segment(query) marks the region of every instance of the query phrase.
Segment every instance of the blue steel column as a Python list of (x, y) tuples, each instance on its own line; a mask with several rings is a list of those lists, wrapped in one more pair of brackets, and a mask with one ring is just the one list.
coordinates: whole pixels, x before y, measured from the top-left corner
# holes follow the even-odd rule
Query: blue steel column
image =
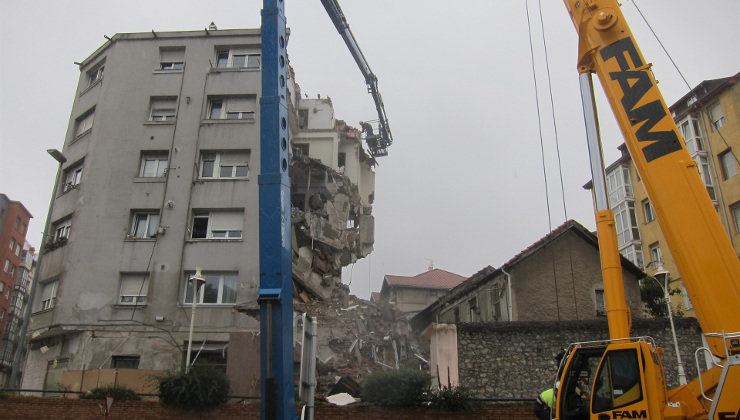
[(258, 299), (260, 305), (261, 419), (295, 419), (293, 379), (292, 282), (290, 196), (290, 182), (288, 174), (289, 158), (288, 112), (286, 97), (287, 68), (286, 45), (286, 24), (283, 0), (264, 0), (262, 14), (262, 95), (260, 101), (260, 154), (261, 172), (258, 178), (259, 188), (259, 205), (260, 287)]

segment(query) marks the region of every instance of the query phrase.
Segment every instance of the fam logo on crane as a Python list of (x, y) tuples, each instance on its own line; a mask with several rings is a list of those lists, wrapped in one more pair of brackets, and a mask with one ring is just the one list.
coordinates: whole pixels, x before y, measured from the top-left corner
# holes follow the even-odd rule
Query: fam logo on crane
[[(637, 107), (637, 105), (654, 85), (648, 72), (648, 67), (644, 65), (631, 37), (626, 37), (607, 46), (600, 51), (601, 58), (606, 62), (616, 58), (620, 71), (608, 73), (612, 80), (618, 83), (624, 93), (621, 104), (632, 126), (640, 125), (635, 132), (636, 137), (639, 142), (651, 142), (642, 148), (645, 159), (649, 162), (671, 153), (682, 149), (676, 130), (662, 131), (656, 131), (652, 130), (662, 119), (668, 117), (665, 107), (660, 98)], [(630, 67), (630, 61), (634, 67)]]

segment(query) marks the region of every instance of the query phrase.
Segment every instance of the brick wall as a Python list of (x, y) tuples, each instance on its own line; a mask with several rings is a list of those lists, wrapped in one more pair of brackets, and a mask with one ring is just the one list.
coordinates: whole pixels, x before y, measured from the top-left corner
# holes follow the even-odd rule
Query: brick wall
[[(591, 321), (583, 320), (560, 322), (517, 322), (493, 324), (457, 324), (458, 338), (458, 363), (460, 383), (472, 391), (474, 396), (480, 398), (534, 398), (542, 390), (551, 387), (555, 379), (556, 367), (554, 357), (561, 348), (565, 348), (572, 342), (608, 339), (608, 327), (606, 321)], [(663, 359), (668, 387), (672, 388), (678, 385), (675, 355), (669, 321), (665, 319), (635, 319), (633, 323), (632, 336), (652, 336), (658, 345), (664, 347)], [(688, 381), (696, 377), (696, 367), (694, 361), (694, 350), (701, 345), (701, 331), (695, 318), (675, 319), (680, 350)]]
[[(412, 408), (403, 408), (393, 409), (361, 405), (352, 405), (343, 407), (322, 405), (316, 407), (315, 418), (323, 420), (369, 420), (393, 418), (395, 420), (436, 420), (441, 418), (453, 420), (483, 419), (492, 420), (534, 420), (532, 406), (528, 405), (490, 405), (478, 407), (469, 411), (453, 412)], [(2, 419), (71, 420), (102, 418), (102, 401), (82, 400), (70, 398), (10, 397), (0, 400)], [(232, 403), (220, 406), (202, 415), (180, 411), (152, 401), (121, 401), (113, 403), (109, 419), (141, 420), (148, 419), (214, 419), (223, 420), (236, 419), (259, 420), (259, 404), (254, 402), (244, 403)]]

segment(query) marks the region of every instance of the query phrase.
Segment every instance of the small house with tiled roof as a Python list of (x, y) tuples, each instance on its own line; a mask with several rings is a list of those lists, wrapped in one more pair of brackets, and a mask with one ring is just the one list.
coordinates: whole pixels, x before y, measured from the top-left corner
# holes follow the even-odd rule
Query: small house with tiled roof
[(425, 272), (414, 276), (385, 275), (380, 294), (381, 299), (387, 302), (407, 316), (411, 317), (431, 304), (448, 291), (465, 281), (466, 277), (445, 270), (433, 268)]
[[(498, 269), (487, 266), (451, 290), (410, 319), (410, 324), (416, 331), (422, 331), (431, 323), (530, 321), (557, 321), (605, 319), (606, 312), (597, 236), (574, 220), (569, 220), (513, 257)], [(645, 277), (645, 273), (626, 258), (621, 257), (625, 296), (633, 318), (643, 317), (643, 305), (640, 297), (639, 280)]]

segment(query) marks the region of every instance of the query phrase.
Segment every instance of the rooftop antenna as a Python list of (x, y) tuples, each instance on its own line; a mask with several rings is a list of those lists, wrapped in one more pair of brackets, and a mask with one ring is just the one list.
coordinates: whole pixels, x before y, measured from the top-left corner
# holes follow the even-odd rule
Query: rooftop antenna
[(425, 260), (429, 262), (428, 269), (428, 271), (430, 271), (434, 270), (434, 260), (430, 258), (425, 258)]

